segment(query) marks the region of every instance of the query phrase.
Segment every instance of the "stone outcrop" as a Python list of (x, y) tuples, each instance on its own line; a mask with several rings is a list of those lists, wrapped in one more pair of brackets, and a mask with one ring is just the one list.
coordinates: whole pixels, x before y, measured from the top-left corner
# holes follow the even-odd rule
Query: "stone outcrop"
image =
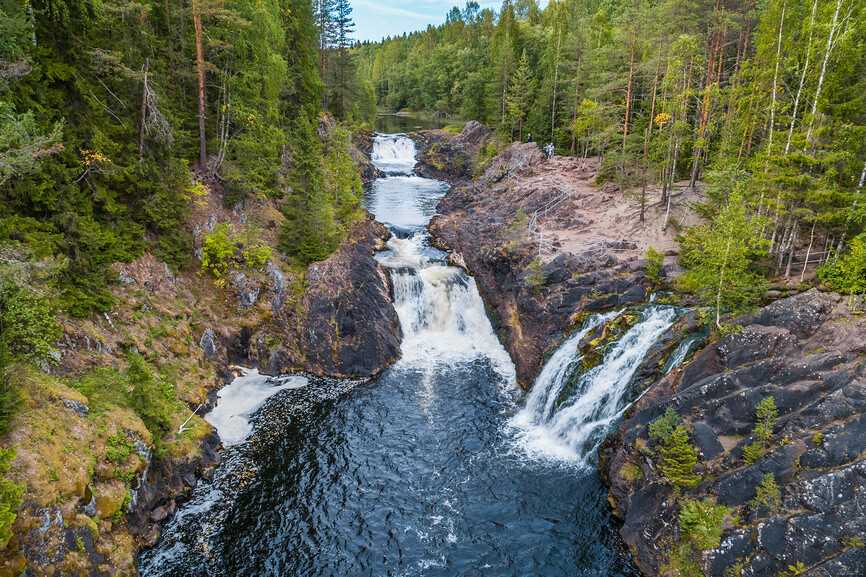
[[(866, 324), (845, 297), (813, 290), (776, 302), (739, 321), (743, 331), (723, 337), (697, 353), (687, 364), (651, 385), (601, 451), (601, 469), (610, 486), (610, 497), (616, 513), (624, 520), (621, 533), (641, 570), (648, 575), (660, 575), (671, 551), (681, 539), (677, 521), (683, 499), (711, 499), (730, 508), (740, 522), (725, 527), (720, 547), (704, 552), (699, 561), (707, 577), (725, 577), (734, 566), (745, 576), (774, 577), (796, 567), (797, 575), (847, 577), (866, 575), (866, 423)], [(697, 469), (702, 479), (698, 486), (678, 494), (661, 476), (646, 427), (669, 407), (677, 410), (701, 456)], [(765, 455), (750, 463), (743, 457), (744, 448), (754, 441), (755, 406), (768, 396), (774, 399), (780, 413)], [(772, 507), (755, 503), (756, 491), (766, 474), (772, 474), (780, 490), (781, 503)]]
[(592, 216), (599, 208), (615, 201), (613, 196), (592, 185), (596, 166), (580, 159), (558, 157), (548, 161), (534, 143), (512, 145), (491, 161), (481, 176), (470, 183), (456, 186), (439, 204), (439, 214), (430, 224), (431, 233), (439, 246), (452, 251), (452, 260), (466, 267), (475, 278), (489, 311), (495, 329), (516, 364), (519, 384), (528, 388), (540, 368), (544, 356), (589, 313), (643, 301), (646, 295), (641, 246), (628, 238), (621, 238), (613, 226), (608, 234), (569, 243), (558, 241), (556, 231), (599, 228)]
[(402, 332), (393, 304), (390, 278), (373, 257), (391, 233), (381, 224), (369, 218), (356, 224), (341, 247), (325, 261), (312, 264), (307, 272), (305, 290), (296, 310), (278, 312), (277, 323), (283, 333), (282, 344), (276, 349), (268, 350), (264, 339), (259, 339), (261, 364), (274, 374), (298, 367), (316, 375), (347, 378), (361, 378), (375, 375), (398, 358)]
[(424, 177), (456, 183), (472, 178), (475, 160), (491, 134), (491, 130), (477, 121), (471, 121), (466, 123), (460, 133), (454, 134), (444, 130), (427, 130), (415, 132), (408, 135), (416, 142), (417, 156), (416, 174)]

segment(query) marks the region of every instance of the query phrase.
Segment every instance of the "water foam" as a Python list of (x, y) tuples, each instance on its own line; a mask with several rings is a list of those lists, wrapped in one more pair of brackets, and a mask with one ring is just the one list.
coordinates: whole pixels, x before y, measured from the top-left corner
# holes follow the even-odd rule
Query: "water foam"
[(460, 269), (430, 259), (422, 253), (426, 235), (420, 233), (409, 239), (392, 238), (387, 244), (391, 251), (379, 260), (391, 269), (395, 306), (403, 333), (401, 366), (426, 368), (441, 363), (466, 362), (483, 357), (489, 358), (496, 372), (508, 382), (515, 382), (515, 370), (512, 361), (494, 333), (474, 280)]
[(255, 369), (243, 369), (243, 374), (221, 389), (217, 394), (218, 401), (214, 409), (205, 416), (205, 420), (215, 427), (223, 444), (229, 446), (241, 443), (253, 432), (250, 417), (271, 397), (282, 390), (299, 388), (307, 385), (308, 381), (304, 376), (285, 376), (276, 378), (261, 374)]

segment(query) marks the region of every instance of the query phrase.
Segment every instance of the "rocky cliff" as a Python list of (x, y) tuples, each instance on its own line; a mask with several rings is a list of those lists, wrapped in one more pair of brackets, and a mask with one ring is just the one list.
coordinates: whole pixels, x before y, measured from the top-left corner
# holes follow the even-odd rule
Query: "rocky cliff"
[(476, 280), (498, 334), (514, 360), (521, 386), (530, 386), (546, 354), (590, 312), (643, 301), (647, 293), (643, 256), (650, 245), (674, 255), (673, 231), (663, 233), (649, 221), (657, 215), (652, 209), (646, 222), (639, 224), (634, 202), (614, 187), (595, 186), (596, 163), (592, 160), (558, 157), (547, 160), (534, 143), (512, 144), (490, 162), (479, 177), (470, 183), (457, 185), (439, 204), (440, 215), (433, 219), (430, 229), (437, 244), (452, 251), (452, 259), (467, 268)]
[[(686, 365), (651, 385), (601, 452), (601, 470), (608, 480), (613, 508), (623, 520), (622, 534), (644, 574), (704, 575), (718, 577), (798, 575), (845, 577), (866, 576), (866, 323), (850, 299), (813, 290), (776, 302), (738, 321), (743, 329), (719, 339), (699, 351)], [(698, 454), (697, 481), (675, 488), (663, 464), (662, 449), (648, 434), (648, 426), (669, 409), (674, 409)], [(703, 519), (708, 532), (717, 531), (721, 539), (700, 544), (684, 521), (683, 509), (694, 501), (713, 504), (720, 516)], [(768, 419), (757, 407), (775, 405), (777, 417)], [(762, 433), (761, 423), (769, 423), (769, 431)]]

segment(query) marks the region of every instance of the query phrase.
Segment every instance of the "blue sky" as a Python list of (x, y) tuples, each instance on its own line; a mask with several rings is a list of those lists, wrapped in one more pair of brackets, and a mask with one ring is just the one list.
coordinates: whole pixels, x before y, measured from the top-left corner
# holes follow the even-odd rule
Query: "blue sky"
[[(426, 28), (428, 24), (439, 24), (444, 22), (446, 14), (453, 5), (463, 6), (466, 0), (418, 0), (414, 1), (398, 0), (351, 0), (356, 28), (355, 37), (359, 40), (378, 40), (386, 36), (393, 36), (402, 33)], [(483, 7), (499, 8), (500, 2), (489, 2), (478, 2)]]

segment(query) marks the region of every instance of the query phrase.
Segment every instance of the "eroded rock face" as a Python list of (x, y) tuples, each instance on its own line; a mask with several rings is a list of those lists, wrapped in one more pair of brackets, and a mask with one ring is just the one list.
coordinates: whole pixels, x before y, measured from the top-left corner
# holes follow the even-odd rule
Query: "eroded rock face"
[(430, 230), (439, 247), (452, 250), (452, 260), (468, 269), (475, 278), (488, 309), (495, 329), (516, 364), (519, 384), (528, 388), (539, 371), (545, 353), (557, 345), (563, 335), (581, 322), (586, 314), (642, 301), (646, 298), (643, 267), (637, 245), (612, 235), (602, 236), (564, 246), (553, 236), (544, 237), (543, 230), (574, 230), (597, 226), (591, 219), (591, 207), (610, 201), (611, 196), (591, 184), (595, 174), (594, 164), (574, 158), (558, 158), (548, 161), (534, 143), (512, 145), (490, 163), (481, 177), (468, 184), (455, 187), (439, 204), (440, 215), (432, 220)]
[[(866, 321), (849, 309), (847, 298), (814, 290), (776, 302), (741, 320), (743, 331), (723, 338), (698, 352), (690, 363), (652, 385), (601, 452), (601, 471), (609, 480), (611, 501), (624, 522), (621, 532), (644, 574), (657, 575), (677, 537), (678, 502), (685, 498), (711, 498), (736, 510), (741, 524), (726, 529), (719, 548), (704, 553), (702, 564), (707, 576), (722, 577), (733, 564), (741, 562), (746, 576), (771, 577), (801, 562), (810, 576), (866, 576), (866, 556), (862, 544), (866, 529)], [(699, 466), (703, 481), (679, 499), (659, 475), (647, 443), (647, 425), (670, 407), (676, 409), (690, 430), (690, 437), (703, 454)], [(779, 415), (769, 451), (751, 465), (743, 459), (743, 448), (754, 440), (755, 406), (769, 395), (775, 399)], [(766, 473), (772, 473), (781, 490), (782, 505), (775, 512), (753, 504), (757, 487)]]
[(374, 376), (398, 358), (402, 333), (393, 302), (390, 278), (373, 257), (390, 235), (383, 225), (369, 218), (356, 224), (347, 239), (334, 254), (324, 261), (312, 264), (307, 273), (307, 286), (297, 311), (291, 311), (292, 317), (280, 323), (287, 332), (282, 346), (274, 350), (264, 351), (261, 364), (274, 374), (300, 368), (313, 374), (342, 378), (360, 378)]
[(409, 136), (415, 141), (417, 149), (417, 164), (415, 170), (419, 176), (455, 183), (471, 178), (475, 159), (491, 133), (490, 129), (475, 120), (465, 124), (461, 132), (455, 135), (444, 130), (426, 130), (413, 133)]

